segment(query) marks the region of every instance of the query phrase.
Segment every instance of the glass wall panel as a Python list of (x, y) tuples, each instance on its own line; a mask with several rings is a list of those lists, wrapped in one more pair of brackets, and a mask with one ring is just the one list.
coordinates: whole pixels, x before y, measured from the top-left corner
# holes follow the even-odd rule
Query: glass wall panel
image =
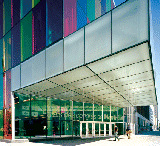
[(118, 106), (118, 122), (123, 122), (123, 108), (119, 108)]
[(21, 64), (21, 87), (27, 86), (27, 85), (35, 83), (41, 80), (45, 79), (45, 50), (43, 51), (29, 59), (29, 60), (26, 61)]
[(48, 97), (47, 100), (47, 136), (61, 135), (60, 134), (60, 100)]
[(12, 27), (17, 23), (20, 21), (20, 0), (11, 0), (11, 23)]
[(46, 97), (42, 97), (32, 96), (31, 101), (31, 117), (32, 123), (31, 128), (33, 131), (31, 136), (35, 136), (37, 135), (39, 136), (46, 135), (47, 129), (47, 118), (46, 107), (47, 109), (46, 104)]
[(65, 0), (64, 3), (64, 37), (65, 37), (74, 32), (77, 30), (77, 1), (75, 0)]
[(106, 122), (110, 122), (110, 106), (107, 106), (103, 105), (103, 121)]
[(95, 0), (95, 19), (101, 16), (101, 1), (97, 0)]
[(46, 76), (47, 78), (55, 75), (59, 73), (63, 72), (63, 40), (62, 40), (46, 49)]
[[(32, 56), (32, 12), (31, 12), (22, 20), (21, 21), (21, 61), (23, 61)], [(27, 7), (26, 5), (25, 7)]]
[(111, 0), (106, 0), (106, 12), (110, 11), (111, 9)]
[(20, 42), (20, 23), (19, 23), (13, 27), (11, 31), (12, 38), (11, 43), (12, 43), (11, 47), (12, 57), (11, 56), (12, 63), (12, 67), (14, 67), (19, 64), (20, 64), (21, 59), (21, 55)]
[(46, 46), (50, 45), (50, 44), (55, 42), (63, 38), (63, 0), (46, 0)]
[(111, 13), (109, 13), (107, 14), (95, 21), (91, 23), (85, 27), (85, 59), (86, 63), (87, 63), (94, 60), (98, 59), (107, 55), (111, 53)]
[(73, 125), (72, 121), (73, 117), (73, 114), (72, 109), (73, 111), (72, 105), (72, 101), (67, 101), (61, 100), (61, 135), (72, 135)]
[(117, 107), (112, 107), (111, 105), (111, 122), (116, 122), (117, 120)]
[(2, 59), (3, 59), (3, 39), (0, 39), (0, 74), (3, 73), (3, 67), (4, 63)]
[(93, 104), (91, 103), (84, 103), (84, 121), (93, 121)]
[(12, 78), (11, 83), (11, 91), (13, 91), (20, 88), (20, 65), (16, 66), (16, 67), (11, 69), (11, 80)]
[(11, 28), (11, 0), (5, 0), (3, 4), (4, 4), (3, 7), (3, 35), (5, 35)]
[(1, 3), (0, 6), (0, 40), (3, 36), (3, 3)]
[(112, 38), (113, 42), (112, 47), (113, 50), (112, 51), (113, 53), (125, 48), (147, 40), (149, 39), (148, 36), (148, 24), (149, 26), (148, 17), (148, 1), (146, 0), (140, 0), (134, 1), (136, 0), (131, 0), (121, 5), (112, 11)]
[(83, 103), (82, 102), (78, 102), (74, 101), (73, 104), (73, 120), (78, 121), (83, 121)]
[(104, 15), (106, 11), (106, 0), (101, 0), (101, 15)]
[(3, 110), (0, 110), (0, 139), (3, 139)]
[(102, 105), (100, 105), (94, 104), (94, 121), (102, 121)]
[(2, 114), (4, 114), (3, 119), (4, 119), (3, 123), (4, 121), (4, 139), (11, 139), (12, 137), (12, 133), (11, 118), (11, 70), (9, 70), (5, 72), (3, 76), (3, 95), (4, 111), (3, 109), (4, 113)]
[(3, 75), (4, 74), (0, 73), (0, 87), (1, 85), (0, 92), (0, 110), (3, 109)]
[(90, 23), (92, 21), (95, 20), (95, 0), (87, 0), (87, 16), (89, 20)]
[(16, 139), (21, 138), (29, 138), (33, 131), (33, 130), (30, 126), (32, 122), (31, 123), (30, 114), (30, 95), (22, 95), (15, 93), (14, 92), (15, 106), (15, 137)]
[(81, 28), (87, 24), (87, 1), (85, 0), (86, 1), (78, 0), (77, 1), (77, 30)]
[(11, 68), (11, 31), (7, 33), (3, 38), (3, 48), (4, 54), (3, 52), (4, 66), (4, 70), (7, 70)]
[(40, 1), (41, 0), (32, 0), (32, 8), (36, 6)]
[(73, 34), (65, 38), (64, 39), (64, 69), (65, 71), (70, 69), (84, 64), (84, 28), (81, 29)]
[(32, 0), (20, 0), (20, 14), (21, 20), (32, 8)]
[(32, 17), (33, 21), (32, 19), (32, 42), (33, 40), (32, 45), (33, 43), (32, 50), (32, 55), (35, 54), (43, 49), (46, 45), (46, 12), (45, 14), (46, 10), (46, 2), (45, 0), (41, 0), (41, 1), (34, 9), (33, 7), (32, 14), (33, 14)]

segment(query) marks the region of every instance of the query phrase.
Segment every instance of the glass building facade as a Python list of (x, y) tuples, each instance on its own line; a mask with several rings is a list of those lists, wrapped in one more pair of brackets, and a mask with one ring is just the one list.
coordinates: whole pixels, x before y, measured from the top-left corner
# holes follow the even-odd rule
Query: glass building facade
[[(3, 123), (3, 127), (3, 133), (4, 139), (25, 138), (32, 138), (38, 136), (51, 137), (56, 135), (61, 136), (65, 135), (76, 136), (85, 135), (87, 127), (89, 130), (89, 134), (93, 134), (93, 126), (95, 126), (95, 134), (110, 134), (109, 130), (113, 131), (114, 124), (117, 123), (120, 133), (118, 134), (123, 134), (126, 122), (131, 121), (130, 114), (124, 114), (124, 107), (135, 106), (141, 106), (142, 101), (146, 101), (142, 105), (156, 104), (155, 93), (154, 78), (152, 74), (152, 67), (150, 54), (149, 13), (149, 4), (148, 0), (129, 0), (115, 8), (113, 0), (16, 0), (0, 0), (0, 53), (1, 59), (0, 82), (2, 88), (0, 90), (0, 106), (3, 107)], [(146, 96), (140, 100), (137, 98), (144, 96), (141, 94), (137, 96), (137, 92), (145, 87)], [(95, 125), (90, 123), (86, 124), (85, 121), (96, 121)], [(141, 68), (136, 71), (135, 68)], [(135, 83), (139, 83), (138, 87)]]

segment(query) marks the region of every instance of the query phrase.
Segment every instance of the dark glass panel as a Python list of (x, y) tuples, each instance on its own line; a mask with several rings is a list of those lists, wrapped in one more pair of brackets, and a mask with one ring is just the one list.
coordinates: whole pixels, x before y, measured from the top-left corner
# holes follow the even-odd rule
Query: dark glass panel
[(32, 47), (32, 54), (35, 54), (43, 49), (46, 45), (46, 12), (45, 14), (46, 10), (46, 4), (45, 0), (42, 0), (36, 7), (34, 7), (33, 11), (32, 9), (33, 14), (32, 21), (33, 22), (32, 33), (33, 46)]
[(13, 27), (11, 31), (12, 39), (12, 43), (11, 41), (12, 45), (11, 47), (12, 53), (12, 59), (11, 57), (12, 63), (12, 67), (14, 67), (19, 64), (20, 64), (21, 58), (20, 42), (20, 23), (19, 23)]
[(32, 8), (36, 6), (40, 1), (41, 0), (32, 0)]
[(20, 11), (21, 15), (20, 13), (21, 16), (21, 20), (32, 8), (32, 0), (19, 0), (21, 1), (20, 6)]
[(46, 46), (50, 45), (50, 44), (55, 42), (63, 38), (63, 0), (47, 0), (46, 7)]

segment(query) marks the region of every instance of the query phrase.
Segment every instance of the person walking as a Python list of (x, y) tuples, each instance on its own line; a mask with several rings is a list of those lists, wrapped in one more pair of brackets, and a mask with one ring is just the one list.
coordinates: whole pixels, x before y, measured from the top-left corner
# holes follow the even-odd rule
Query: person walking
[(117, 138), (119, 142), (118, 133), (118, 128), (115, 124), (114, 130), (115, 134), (115, 142), (116, 140)]
[(130, 139), (130, 135), (132, 131), (131, 131), (129, 123), (126, 130), (126, 133), (128, 137), (128, 139)]

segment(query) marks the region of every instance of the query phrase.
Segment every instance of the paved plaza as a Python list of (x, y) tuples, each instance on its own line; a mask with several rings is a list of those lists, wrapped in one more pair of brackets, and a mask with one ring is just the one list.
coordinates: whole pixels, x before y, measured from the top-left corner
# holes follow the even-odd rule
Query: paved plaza
[(0, 146), (36, 146), (160, 146), (160, 132), (158, 131), (153, 131), (155, 132), (150, 132), (144, 133), (140, 135), (133, 135), (132, 134), (131, 139), (128, 139), (126, 135), (122, 135), (118, 138), (120, 138), (120, 141), (114, 141), (114, 137), (102, 138), (95, 138), (85, 139), (67, 140), (62, 140), (46, 141), (36, 142), (18, 143), (8, 143), (2, 142), (1, 141)]

